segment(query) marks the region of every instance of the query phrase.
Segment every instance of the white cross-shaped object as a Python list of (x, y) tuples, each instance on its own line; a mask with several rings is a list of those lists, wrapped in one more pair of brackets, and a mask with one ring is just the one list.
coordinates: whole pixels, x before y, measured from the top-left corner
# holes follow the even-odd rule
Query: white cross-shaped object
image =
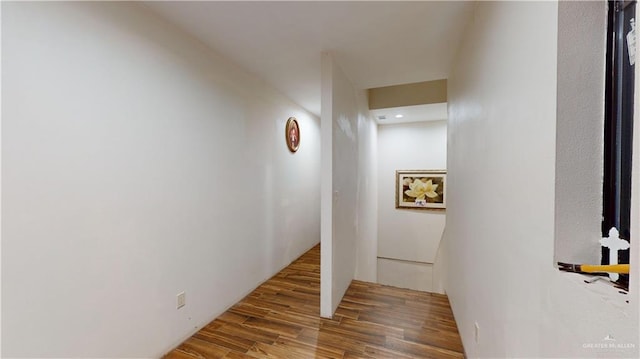
[[(629, 242), (625, 240), (619, 238), (619, 234), (618, 230), (614, 227), (612, 227), (609, 232), (609, 238), (605, 237), (600, 240), (601, 245), (609, 249), (609, 264), (612, 265), (618, 264), (618, 251), (625, 250), (630, 248)], [(620, 278), (618, 273), (609, 273), (610, 281), (616, 281)]]

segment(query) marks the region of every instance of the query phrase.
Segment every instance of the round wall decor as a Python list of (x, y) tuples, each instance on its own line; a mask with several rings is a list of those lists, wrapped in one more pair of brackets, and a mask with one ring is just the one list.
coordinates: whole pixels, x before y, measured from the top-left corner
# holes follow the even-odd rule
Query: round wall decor
[(285, 135), (287, 146), (292, 153), (294, 153), (298, 150), (300, 142), (300, 131), (298, 123), (295, 117), (290, 117), (287, 122), (285, 128)]

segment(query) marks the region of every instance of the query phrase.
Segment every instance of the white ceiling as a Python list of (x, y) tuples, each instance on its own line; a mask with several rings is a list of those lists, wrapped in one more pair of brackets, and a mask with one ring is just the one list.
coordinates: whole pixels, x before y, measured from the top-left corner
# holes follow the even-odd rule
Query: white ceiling
[[(435, 104), (428, 104), (390, 108), (370, 110), (378, 124), (383, 125), (396, 124), (414, 122), (435, 121), (447, 119), (447, 103), (439, 103)], [(380, 116), (384, 116), (385, 118), (381, 120)]]
[(322, 51), (331, 51), (340, 66), (355, 85), (360, 89), (447, 78), (463, 30), (471, 14), (473, 6), (470, 2), (272, 2), (193, 2), (145, 2), (147, 6), (207, 44), (215, 50), (264, 80), (316, 115), (320, 115), (320, 60)]

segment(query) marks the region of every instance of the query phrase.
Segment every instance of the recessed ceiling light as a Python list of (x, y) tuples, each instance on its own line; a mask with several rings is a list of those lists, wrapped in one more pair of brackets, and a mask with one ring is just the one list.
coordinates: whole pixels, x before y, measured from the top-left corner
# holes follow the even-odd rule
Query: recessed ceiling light
[(404, 116), (402, 114), (399, 114), (395, 115), (395, 118), (401, 118)]

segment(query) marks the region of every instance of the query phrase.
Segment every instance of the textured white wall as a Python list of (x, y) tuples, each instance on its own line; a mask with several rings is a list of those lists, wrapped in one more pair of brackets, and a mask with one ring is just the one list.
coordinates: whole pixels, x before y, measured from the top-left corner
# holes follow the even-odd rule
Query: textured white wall
[(556, 153), (555, 252), (556, 261), (575, 263), (599, 263), (601, 255), (600, 250), (602, 207), (604, 104), (607, 3), (603, 1), (583, 2), (560, 1), (558, 5), (558, 77)]
[(378, 234), (378, 256), (429, 263), (433, 263), (445, 223), (446, 213), (441, 211), (395, 209), (396, 170), (446, 169), (447, 153), (447, 121), (428, 122), (380, 126), (378, 133), (378, 180), (379, 184), (378, 199)]
[[(632, 295), (630, 302), (632, 306), (629, 316), (632, 322), (635, 323), (636, 336), (640, 336), (640, 330), (638, 327), (640, 324), (640, 280), (636, 280), (640, 277), (640, 245), (633, 245), (630, 249), (630, 265), (631, 269), (630, 278), (635, 278), (630, 280), (629, 288)], [(640, 207), (640, 161), (634, 160), (632, 164), (632, 190), (631, 213), (630, 234), (633, 239), (640, 238)], [(633, 152), (637, 158), (640, 153), (640, 126), (634, 126), (633, 141)], [(634, 119), (640, 118), (640, 91), (635, 90), (634, 107)], [(636, 69), (634, 88), (640, 89), (640, 76), (637, 75), (637, 66)], [(636, 6), (636, 19), (640, 18), (640, 7)]]
[(334, 61), (330, 53), (322, 53), (321, 58), (321, 295), (320, 312), (323, 317), (331, 317), (337, 305), (334, 305), (333, 252), (333, 132), (333, 73)]
[(377, 282), (381, 284), (388, 285), (400, 288), (405, 288), (429, 292), (433, 292), (433, 264), (417, 262), (411, 262), (393, 259), (378, 258), (377, 263), (378, 264), (377, 271)]
[(358, 191), (357, 253), (355, 279), (371, 282), (377, 282), (377, 264), (376, 260), (378, 235), (378, 199), (377, 195), (378, 187), (377, 167), (378, 135), (378, 125), (369, 114), (368, 106), (360, 109), (358, 119)]
[(375, 172), (375, 146), (376, 136), (375, 125), (369, 113), (365, 90), (356, 90), (329, 53), (322, 53), (322, 60), (322, 207), (321, 300), (321, 316), (331, 317), (356, 273), (358, 263), (358, 275), (365, 279), (375, 277), (373, 266), (375, 262), (376, 230), (376, 200), (365, 198), (375, 196), (376, 180), (370, 178)]
[[(159, 357), (319, 241), (320, 134), (319, 121), (286, 98), (134, 3), (6, 3), (2, 3), (2, 357)], [(302, 131), (300, 150), (293, 156), (284, 142), (284, 126), (288, 116), (297, 116)], [(176, 293), (186, 291), (186, 307), (176, 311)]]
[(378, 283), (427, 291), (432, 291), (432, 268), (443, 232), (447, 212), (439, 211), (395, 209), (395, 170), (446, 169), (446, 158), (447, 122), (439, 121), (380, 126), (378, 133), (378, 170), (377, 175), (379, 184), (378, 199), (378, 256), (386, 259), (378, 259)]
[[(475, 15), (468, 27), (449, 81), (448, 194), (447, 227), (442, 244), (444, 263), (444, 288), (449, 296), (468, 357), (638, 357), (638, 340), (637, 289), (627, 296), (597, 293), (574, 275), (563, 273), (554, 268), (556, 123), (558, 4), (553, 2), (487, 2), (477, 4)], [(634, 345), (634, 349), (600, 350), (588, 346), (601, 344), (608, 335), (616, 339), (615, 343)], [(474, 325), (477, 321), (480, 327), (478, 343), (474, 339)]]

